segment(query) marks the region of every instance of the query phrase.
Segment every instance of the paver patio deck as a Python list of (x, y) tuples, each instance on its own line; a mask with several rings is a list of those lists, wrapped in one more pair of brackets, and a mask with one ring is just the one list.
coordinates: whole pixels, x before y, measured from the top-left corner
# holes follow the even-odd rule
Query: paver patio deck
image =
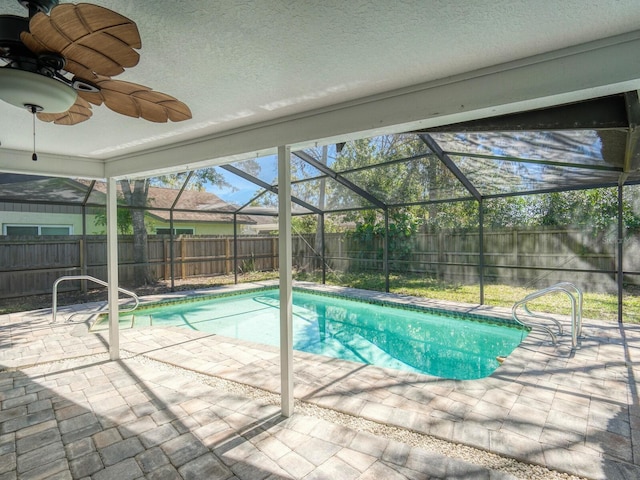
[[(58, 324), (50, 325), (50, 310), (0, 316), (0, 480), (11, 478), (228, 478), (249, 479), (278, 478), (330, 479), (369, 478), (515, 478), (503, 470), (460, 460), (380, 434), (375, 434), (300, 410), (289, 419), (282, 418), (272, 393), (280, 390), (278, 349), (181, 328), (145, 328), (121, 331), (122, 360), (108, 360), (106, 334), (88, 332), (85, 322), (71, 324), (63, 321), (73, 309), (99, 309), (102, 305), (84, 305), (64, 309)], [(460, 443), (511, 458), (588, 478), (601, 479), (640, 479), (640, 404), (637, 386), (640, 346), (640, 327), (585, 320), (581, 347), (572, 353), (568, 336), (555, 347), (543, 336), (532, 332), (492, 376), (479, 380), (455, 381), (353, 363), (299, 352), (295, 353), (295, 396), (299, 401), (373, 422)], [(259, 395), (219, 388), (218, 378), (258, 388)], [(505, 314), (497, 309), (455, 305), (459, 309)], [(406, 297), (392, 297), (401, 302), (417, 301)], [(382, 293), (356, 293), (391, 298)]]

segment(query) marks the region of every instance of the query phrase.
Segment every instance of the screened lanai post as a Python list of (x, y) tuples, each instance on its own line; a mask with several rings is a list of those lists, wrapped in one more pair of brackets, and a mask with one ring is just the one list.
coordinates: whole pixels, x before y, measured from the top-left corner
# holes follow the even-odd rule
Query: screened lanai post
[[(87, 209), (87, 204), (90, 198), (96, 183), (96, 180), (92, 180), (89, 186), (82, 202), (82, 236), (81, 259), (80, 266), (82, 275), (88, 275), (88, 256), (87, 233), (87, 225), (86, 221)], [(81, 280), (81, 288), (86, 301), (86, 296), (88, 292), (87, 280)]]
[[(316, 251), (316, 259), (319, 256), (322, 263), (322, 283), (326, 284), (326, 275), (324, 251), (325, 240), (324, 235), (324, 217), (326, 190), (326, 178), (320, 178), (319, 187), (318, 207), (322, 213), (318, 214), (317, 218), (318, 222), (318, 227), (316, 233), (316, 245), (313, 246)], [(324, 145), (322, 148), (322, 153), (321, 160), (322, 164), (326, 166), (328, 161), (328, 146)], [(320, 251), (319, 255), (317, 251), (318, 247)], [(315, 260), (314, 262), (314, 270), (315, 268)]]
[(173, 208), (170, 212), (170, 243), (169, 247), (170, 251), (170, 265), (171, 287), (171, 292), (175, 292), (175, 272), (174, 268), (175, 260), (174, 250), (175, 238), (174, 226), (173, 213)]
[(479, 230), (479, 242), (478, 240), (479, 256), (478, 262), (479, 266), (479, 287), (480, 305), (484, 305), (484, 271), (485, 267), (484, 262), (484, 204), (482, 196), (478, 201)]
[(326, 246), (325, 239), (325, 217), (324, 213), (319, 215), (319, 225), (321, 237), (321, 256), (322, 280), (322, 284), (326, 284), (326, 263), (325, 244)]
[(618, 185), (617, 196), (617, 204), (618, 210), (617, 215), (618, 219), (617, 226), (618, 234), (617, 257), (617, 273), (618, 307), (618, 322), (620, 325), (623, 321), (623, 291), (624, 285), (623, 281), (624, 271), (623, 267), (624, 245), (624, 235), (623, 212), (623, 188), (624, 182), (622, 178)]
[(385, 208), (384, 211), (385, 227), (385, 231), (383, 249), (383, 266), (385, 278), (385, 292), (390, 293), (389, 264), (389, 213), (388, 208)]
[(234, 212), (233, 217), (233, 244), (234, 246), (233, 251), (234, 279), (234, 284), (238, 285), (238, 258), (237, 254), (238, 248), (237, 222), (237, 214), (238, 213)]
[[(419, 137), (440, 160), (447, 169), (454, 175), (476, 200), (479, 204), (480, 211), (479, 215), (483, 215), (483, 198), (479, 191), (449, 156), (440, 146), (430, 134), (418, 134)], [(483, 279), (484, 273), (483, 234), (483, 217), (480, 216), (479, 239), (480, 256), (479, 260), (480, 278), (480, 303), (484, 304), (484, 284)]]
[(291, 188), (290, 151), (289, 147), (278, 147), (278, 180), (279, 268), (280, 318), (281, 401), (282, 416), (288, 417), (293, 414), (294, 401), (293, 392), (293, 352), (292, 329), (292, 264), (291, 213)]
[(107, 267), (108, 301), (109, 335), (109, 350), (111, 360), (116, 360), (120, 358), (119, 345), (119, 324), (118, 301), (118, 247), (117, 214), (117, 186), (115, 178), (107, 178)]
[(175, 258), (174, 252), (175, 240), (174, 215), (174, 211), (194, 173), (192, 169), (187, 175), (169, 210), (170, 216), (170, 264), (171, 286), (171, 292), (175, 292), (175, 268), (174, 270)]
[[(82, 212), (82, 236), (80, 248), (80, 271), (81, 275), (87, 275), (87, 241), (86, 214), (86, 205), (84, 202), (81, 208)], [(81, 280), (81, 290), (83, 294), (85, 301), (87, 300), (87, 295), (88, 289), (86, 280)]]

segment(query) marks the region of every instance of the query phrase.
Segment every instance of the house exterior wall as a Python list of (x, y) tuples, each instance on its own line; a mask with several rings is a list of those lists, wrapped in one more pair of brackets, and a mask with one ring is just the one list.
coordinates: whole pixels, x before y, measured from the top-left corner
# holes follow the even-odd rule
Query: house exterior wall
[[(0, 235), (6, 234), (5, 225), (40, 226), (67, 226), (71, 227), (70, 235), (82, 235), (82, 207), (73, 205), (40, 204), (34, 204), (10, 202), (0, 202)], [(174, 229), (193, 229), (193, 235), (233, 235), (234, 231), (233, 223), (181, 221), (174, 220)], [(86, 208), (86, 235), (104, 235), (106, 231), (105, 225), (96, 225), (97, 212), (104, 211), (100, 207), (90, 206)], [(149, 234), (155, 234), (157, 228), (169, 229), (169, 222), (148, 214), (145, 220)], [(246, 224), (238, 224), (238, 234), (254, 234), (259, 233)], [(104, 212), (102, 216), (104, 221)]]
[[(70, 235), (79, 235), (83, 234), (82, 221), (82, 215), (74, 213), (60, 213), (36, 211), (29, 211), (4, 211), (0, 210), (0, 223), (2, 234), (5, 234), (7, 225), (15, 225), (62, 226), (67, 226), (71, 227)], [(95, 222), (95, 215), (88, 214), (86, 222), (86, 234), (90, 235), (94, 235), (103, 233), (104, 227), (96, 227)], [(29, 205), (21, 205), (24, 207), (29, 207)]]
[[(1, 203), (0, 208), (0, 235), (4, 235), (6, 231), (4, 227), (8, 225), (67, 226), (71, 227), (70, 235), (83, 235), (81, 208), (72, 206), (19, 204), (20, 203)], [(210, 223), (174, 221), (174, 228), (178, 229), (187, 228), (192, 228), (195, 235), (233, 235), (234, 231), (233, 224), (229, 223)], [(96, 226), (96, 215), (92, 213), (86, 213), (86, 235), (100, 235), (105, 234), (105, 226)], [(147, 229), (150, 234), (155, 234), (157, 228), (169, 228), (169, 223), (147, 216), (146, 221)], [(238, 233), (245, 233), (243, 225), (239, 225)]]
[[(189, 222), (174, 221), (174, 228), (179, 229), (192, 228), (195, 235), (233, 235), (234, 232), (233, 223), (211, 223)], [(171, 224), (154, 218), (146, 218), (147, 231), (152, 234), (156, 234), (156, 229), (160, 228), (169, 229)]]

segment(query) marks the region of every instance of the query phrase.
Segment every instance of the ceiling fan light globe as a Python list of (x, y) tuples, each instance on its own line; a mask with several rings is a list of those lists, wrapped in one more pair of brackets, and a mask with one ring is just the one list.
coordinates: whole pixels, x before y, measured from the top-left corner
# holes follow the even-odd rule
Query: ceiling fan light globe
[(26, 105), (36, 105), (42, 108), (43, 113), (58, 113), (67, 111), (77, 100), (77, 91), (57, 80), (36, 73), (5, 67), (0, 69), (0, 100), (20, 108), (25, 108)]

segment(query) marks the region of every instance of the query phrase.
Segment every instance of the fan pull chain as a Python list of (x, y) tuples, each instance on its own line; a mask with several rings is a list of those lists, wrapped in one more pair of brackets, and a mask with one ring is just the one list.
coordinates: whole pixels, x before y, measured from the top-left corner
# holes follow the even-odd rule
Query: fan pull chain
[(33, 105), (31, 105), (30, 109), (32, 114), (33, 126), (33, 148), (32, 161), (37, 161), (38, 159), (36, 152), (36, 123), (35, 121), (36, 117), (37, 107)]

